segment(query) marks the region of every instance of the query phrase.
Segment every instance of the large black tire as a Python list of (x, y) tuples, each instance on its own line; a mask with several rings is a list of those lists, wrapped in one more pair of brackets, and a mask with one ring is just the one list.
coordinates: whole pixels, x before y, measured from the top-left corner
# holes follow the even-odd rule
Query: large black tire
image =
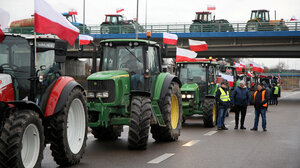
[(211, 99), (207, 98), (209, 99), (205, 99), (203, 103), (203, 118), (204, 126), (207, 127), (214, 127), (216, 125), (217, 121), (217, 114), (216, 103), (215, 99)]
[(107, 141), (112, 140), (117, 140), (121, 135), (122, 129), (123, 131), (123, 126), (110, 126), (106, 128), (104, 127), (92, 127), (91, 130), (92, 128), (92, 133), (96, 139)]
[(128, 137), (128, 148), (131, 149), (146, 149), (148, 140), (150, 125), (150, 119), (152, 111), (151, 101), (149, 98), (138, 96), (133, 96), (131, 103), (131, 110), (130, 121)]
[[(52, 151), (52, 155), (57, 164), (64, 166), (68, 166), (78, 164), (84, 153), (86, 144), (88, 127), (87, 126), (87, 112), (86, 103), (84, 98), (83, 91), (79, 88), (74, 88), (68, 96), (67, 101), (62, 111), (59, 112), (53, 116), (49, 117), (49, 123), (51, 127), (50, 136), (51, 144), (50, 148)], [(68, 117), (70, 113), (74, 114), (73, 111), (73, 106), (71, 109), (70, 107), (74, 101), (75, 104), (74, 109), (83, 109), (76, 112), (82, 114), (82, 118), (71, 118), (78, 122), (76, 124), (84, 125), (84, 127), (80, 132), (80, 129), (75, 131), (77, 136), (79, 134), (83, 136), (83, 139), (80, 138), (76, 141), (80, 141), (79, 145), (82, 145), (76, 148), (76, 153), (72, 152), (72, 148), (69, 141), (73, 141), (72, 139), (68, 140), (68, 129), (70, 134), (73, 133), (71, 129), (74, 129), (74, 127), (69, 128), (68, 125), (69, 124)], [(73, 136), (73, 134), (69, 136)]]
[[(180, 132), (182, 124), (182, 116), (183, 112), (182, 107), (182, 102), (180, 88), (178, 83), (174, 82), (172, 82), (169, 87), (167, 92), (161, 103), (159, 103), (160, 109), (166, 126), (152, 125), (151, 128), (152, 137), (157, 141), (173, 141), (178, 140), (179, 135), (180, 137)], [(173, 113), (176, 112), (178, 113), (176, 117), (173, 118), (173, 120), (171, 118), (172, 110), (171, 112), (171, 107), (172, 103), (176, 103), (178, 107), (177, 108), (179, 109), (174, 109)], [(172, 125), (172, 120), (174, 123)], [(173, 100), (174, 102), (171, 101)]]
[[(37, 113), (31, 110), (17, 110), (10, 114), (9, 118), (7, 118), (5, 124), (1, 133), (0, 142), (0, 155), (1, 159), (0, 163), (1, 167), (18, 168), (37, 168), (41, 167), (41, 162), (43, 158), (44, 142), (44, 130), (41, 119)], [(24, 157), (22, 159), (22, 152)], [(31, 138), (35, 136), (37, 138)], [(36, 146), (35, 144), (40, 144)]]

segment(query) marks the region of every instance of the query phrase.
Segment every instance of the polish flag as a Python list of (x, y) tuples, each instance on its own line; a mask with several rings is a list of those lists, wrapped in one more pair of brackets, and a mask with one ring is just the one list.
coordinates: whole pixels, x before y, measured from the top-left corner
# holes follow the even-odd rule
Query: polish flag
[(264, 67), (255, 63), (252, 63), (252, 71), (254, 71), (262, 73), (264, 69)]
[(243, 66), (239, 63), (235, 63), (236, 71), (238, 72), (242, 72)]
[(280, 85), (281, 82), (281, 78), (279, 74), (278, 73), (277, 79), (278, 77), (277, 81)]
[(197, 53), (196, 52), (185, 49), (179, 48), (177, 46), (176, 53), (176, 62), (196, 62)]
[(163, 43), (173, 45), (177, 45), (178, 36), (175, 34), (165, 33), (164, 31), (163, 36)]
[(79, 45), (87, 45), (91, 43), (92, 40), (93, 42), (93, 37), (91, 36), (79, 34)]
[(1, 42), (4, 40), (5, 34), (3, 33), (3, 29), (4, 31), (7, 26), (10, 18), (10, 17), (9, 13), (1, 8), (0, 9), (0, 42)]
[(227, 80), (229, 87), (233, 87), (234, 85), (234, 77), (230, 75), (225, 75), (227, 74), (220, 73), (219, 76), (220, 74), (222, 78), (226, 80)]
[(189, 39), (190, 50), (195, 51), (203, 51), (208, 50), (208, 47), (206, 42), (204, 41), (198, 41)]
[(207, 10), (216, 10), (216, 6), (214, 5), (207, 5)]
[(247, 76), (252, 77), (254, 76), (248, 71), (247, 74)]
[(116, 13), (120, 13), (121, 12), (125, 10), (122, 8), (117, 8), (116, 11)]
[(45, 34), (55, 34), (63, 40), (67, 40), (70, 45), (73, 45), (75, 41), (79, 34), (79, 29), (74, 26), (62, 15), (44, 0), (35, 0), (35, 12), (34, 16), (35, 28), (35, 32)]
[(294, 16), (292, 16), (290, 20), (291, 21), (297, 21), (296, 17)]

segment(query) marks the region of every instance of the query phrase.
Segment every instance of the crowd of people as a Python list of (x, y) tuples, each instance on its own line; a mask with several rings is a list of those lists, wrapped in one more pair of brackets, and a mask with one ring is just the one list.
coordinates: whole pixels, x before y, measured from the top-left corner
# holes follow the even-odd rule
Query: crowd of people
[(254, 91), (254, 94), (250, 95), (249, 90), (246, 86), (244, 80), (239, 81), (239, 86), (235, 87), (233, 91), (231, 96), (230, 96), (227, 83), (226, 81), (223, 81), (216, 93), (216, 100), (218, 107), (218, 115), (217, 122), (218, 130), (228, 130), (224, 123), (227, 111), (230, 106), (235, 113), (235, 125), (234, 129), (238, 129), (239, 125), (241, 130), (245, 130), (246, 128), (244, 125), (248, 104), (254, 105), (255, 113), (254, 124), (250, 131), (258, 131), (258, 126), (260, 115), (262, 119), (262, 127), (263, 131), (267, 131), (266, 125), (267, 127), (266, 112), (269, 105), (278, 105), (278, 97), (280, 97), (280, 86), (274, 83), (269, 86), (264, 82), (258, 84), (255, 88), (254, 87), (250, 88)]

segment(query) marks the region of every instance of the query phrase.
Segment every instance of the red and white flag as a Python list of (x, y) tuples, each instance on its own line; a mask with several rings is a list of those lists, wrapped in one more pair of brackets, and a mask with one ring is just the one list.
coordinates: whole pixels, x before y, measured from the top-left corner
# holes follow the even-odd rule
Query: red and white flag
[(247, 76), (252, 77), (254, 76), (248, 71), (247, 74)]
[(0, 42), (2, 42), (5, 36), (5, 34), (3, 32), (7, 26), (9, 21), (10, 17), (9, 13), (1, 8), (0, 9)]
[(116, 13), (120, 13), (121, 12), (125, 10), (122, 8), (117, 8), (116, 11)]
[(242, 72), (243, 66), (242, 67), (240, 63), (235, 63), (236, 71), (238, 72)]
[(163, 43), (173, 45), (177, 45), (178, 36), (176, 34), (166, 33), (164, 31), (163, 36)]
[(291, 21), (297, 21), (296, 17), (294, 16), (292, 16), (290, 20)]
[(227, 80), (229, 87), (233, 87), (234, 85), (234, 77), (230, 75), (225, 75), (227, 74), (220, 73), (221, 77), (226, 80)]
[(216, 6), (214, 5), (207, 5), (207, 10), (216, 10)]
[(195, 58), (197, 57), (197, 53), (196, 52), (185, 49), (179, 48), (177, 46), (176, 53), (176, 62), (195, 62), (196, 60)]
[(35, 0), (35, 12), (34, 16), (35, 28), (35, 32), (45, 34), (56, 34), (60, 39), (68, 41), (69, 45), (73, 45), (79, 34), (79, 29), (74, 26), (62, 15), (44, 0)]
[(252, 71), (258, 72), (262, 73), (264, 69), (264, 67), (258, 64), (254, 63), (252, 63)]
[(278, 77), (277, 81), (280, 85), (281, 83), (281, 78), (279, 74), (278, 73), (277, 79)]
[(87, 45), (91, 43), (92, 40), (93, 42), (93, 37), (92, 36), (79, 34), (79, 45)]
[(201, 41), (193, 40), (189, 39), (189, 42), (190, 50), (195, 51), (203, 51), (208, 50), (208, 47), (206, 42), (205, 41)]

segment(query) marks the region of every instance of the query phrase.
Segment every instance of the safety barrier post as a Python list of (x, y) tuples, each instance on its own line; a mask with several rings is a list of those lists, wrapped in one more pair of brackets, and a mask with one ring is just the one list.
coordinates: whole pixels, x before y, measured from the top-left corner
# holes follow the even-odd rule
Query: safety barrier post
[(237, 23), (237, 32), (239, 32), (239, 23)]
[(169, 32), (169, 25), (167, 25), (167, 32)]

